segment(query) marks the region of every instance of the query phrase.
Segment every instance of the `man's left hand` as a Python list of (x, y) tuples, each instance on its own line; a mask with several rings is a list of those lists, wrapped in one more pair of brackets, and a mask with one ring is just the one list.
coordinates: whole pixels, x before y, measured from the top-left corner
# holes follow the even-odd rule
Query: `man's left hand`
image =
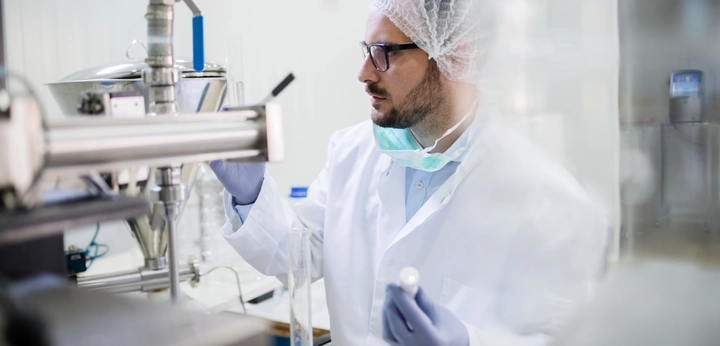
[(435, 304), (431, 298), (419, 287), (416, 297), (412, 298), (396, 284), (388, 284), (386, 288), (386, 296), (383, 311), (383, 339), (393, 345), (434, 346), (467, 346), (469, 342), (468, 331), (461, 320), (445, 307)]

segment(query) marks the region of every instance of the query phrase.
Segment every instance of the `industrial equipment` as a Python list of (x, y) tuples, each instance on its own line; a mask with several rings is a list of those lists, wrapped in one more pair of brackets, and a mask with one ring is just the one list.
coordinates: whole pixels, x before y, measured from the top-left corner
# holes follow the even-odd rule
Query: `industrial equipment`
[[(79, 276), (77, 285), (88, 290), (64, 289), (52, 291), (35, 310), (57, 326), (57, 311), (71, 311), (76, 303), (85, 323), (97, 316), (98, 324), (113, 318), (128, 320), (126, 331), (146, 322), (134, 321), (131, 314), (150, 309), (134, 306), (131, 312), (117, 308), (124, 303), (89, 290), (103, 290), (111, 292), (152, 291), (169, 288), (172, 303), (178, 302), (179, 281), (186, 280), (197, 283), (201, 275), (196, 262), (180, 265), (177, 256), (176, 224), (189, 190), (183, 180), (183, 164), (223, 159), (242, 161), (280, 161), (284, 155), (281, 110), (278, 105), (267, 104), (245, 107), (232, 107), (218, 114), (226, 89), (225, 68), (218, 64), (204, 59), (201, 12), (192, 0), (184, 0), (193, 12), (194, 56), (192, 60), (175, 59), (172, 42), (175, 0), (149, 0), (146, 14), (148, 37), (147, 59), (80, 71), (48, 86), (67, 117), (53, 121), (45, 120), (35, 95), (11, 95), (5, 89), (4, 71), (0, 93), (0, 246), (3, 250), (1, 271), (7, 277), (26, 277), (44, 271), (65, 273), (66, 264), (77, 264), (79, 249), (69, 252), (66, 263), (60, 235), (65, 229), (109, 220), (126, 219), (145, 256), (145, 265), (135, 270), (95, 276)], [(222, 331), (216, 335), (234, 337), (227, 340), (206, 334), (199, 339), (195, 328), (190, 328), (186, 344), (235, 344), (256, 337), (263, 327), (249, 322), (246, 333)], [(193, 318), (182, 319), (173, 307), (155, 309), (184, 322), (165, 329), (165, 335), (143, 339), (143, 343), (176, 344), (181, 336), (171, 331), (188, 325), (205, 326)], [(84, 191), (68, 194), (47, 194), (63, 181), (79, 182)], [(82, 331), (84, 324), (65, 321), (57, 327)], [(217, 321), (216, 326), (227, 329), (228, 321)], [(62, 332), (54, 331), (56, 338), (64, 340)], [(28, 257), (44, 259), (34, 264)], [(23, 256), (30, 250), (38, 256)], [(15, 274), (9, 268), (23, 268)], [(31, 306), (36, 297), (28, 297)], [(84, 268), (74, 266), (76, 273)], [(87, 304), (101, 299), (103, 303)]]

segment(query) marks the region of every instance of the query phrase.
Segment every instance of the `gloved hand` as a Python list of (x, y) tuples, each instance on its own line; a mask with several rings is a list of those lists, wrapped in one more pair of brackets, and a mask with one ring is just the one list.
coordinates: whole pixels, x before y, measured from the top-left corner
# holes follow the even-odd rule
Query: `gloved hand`
[(396, 284), (388, 284), (386, 288), (386, 295), (383, 312), (383, 339), (393, 345), (432, 346), (469, 346), (469, 337), (466, 327), (457, 316), (445, 307), (435, 304), (420, 286), (414, 300)]
[(240, 163), (223, 161), (223, 160), (209, 161), (210, 167), (228, 192), (235, 197), (235, 202), (241, 205), (246, 205), (254, 203), (259, 195), (263, 181), (266, 166), (264, 162)]

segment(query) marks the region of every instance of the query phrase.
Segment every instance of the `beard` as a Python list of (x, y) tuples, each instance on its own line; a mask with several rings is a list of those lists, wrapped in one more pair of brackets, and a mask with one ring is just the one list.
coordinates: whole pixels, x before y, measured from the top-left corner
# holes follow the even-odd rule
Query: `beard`
[[(374, 120), (375, 124), (381, 127), (400, 128), (409, 128), (417, 125), (439, 109), (444, 106), (446, 99), (442, 87), (440, 76), (441, 74), (434, 60), (431, 60), (427, 67), (422, 81), (414, 88), (409, 93), (401, 103), (391, 105), (390, 110), (385, 113), (379, 119)], [(390, 94), (384, 89), (380, 88), (375, 84), (367, 85), (367, 90), (372, 93), (381, 97), (386, 97)], [(378, 106), (374, 106), (376, 112), (379, 112)]]

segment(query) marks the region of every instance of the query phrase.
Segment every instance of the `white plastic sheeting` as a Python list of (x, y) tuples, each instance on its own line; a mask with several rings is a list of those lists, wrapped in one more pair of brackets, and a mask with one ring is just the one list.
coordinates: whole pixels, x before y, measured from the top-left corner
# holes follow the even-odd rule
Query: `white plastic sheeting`
[(483, 97), (496, 105), (503, 119), (546, 151), (570, 171), (604, 210), (612, 226), (615, 239), (612, 251), (613, 258), (618, 254), (619, 216), (619, 171), (618, 166), (619, 136), (618, 113), (618, 76), (619, 72), (617, 14), (617, 3), (613, 1), (587, 0), (568, 1), (558, 0), (507, 0), (500, 3), (496, 20), (497, 28), (494, 46), (488, 51), (489, 55), (482, 82)]

